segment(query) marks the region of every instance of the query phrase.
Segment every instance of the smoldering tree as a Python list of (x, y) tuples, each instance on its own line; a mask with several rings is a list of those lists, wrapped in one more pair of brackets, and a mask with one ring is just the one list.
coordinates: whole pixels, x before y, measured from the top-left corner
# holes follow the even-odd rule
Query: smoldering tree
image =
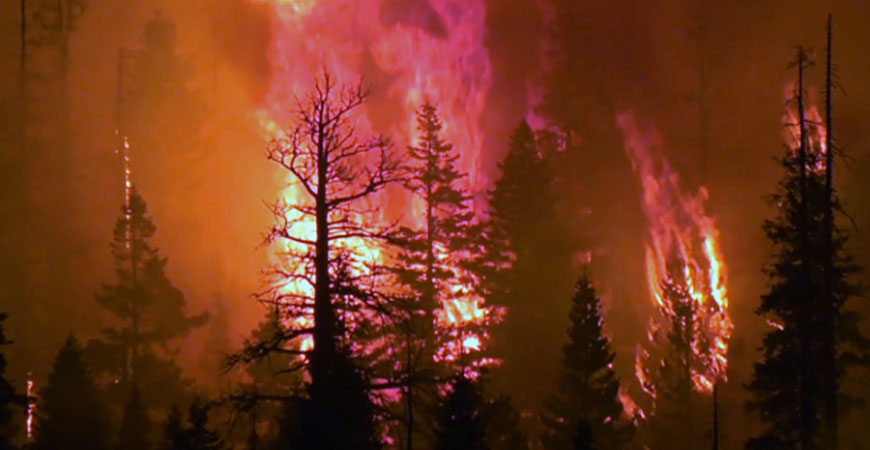
[(357, 363), (378, 358), (378, 351), (372, 343), (381, 333), (375, 328), (388, 320), (393, 306), (386, 279), (392, 274), (375, 258), (366, 259), (366, 253), (376, 252), (394, 230), (392, 224), (376, 225), (378, 193), (403, 179), (403, 168), (388, 139), (381, 136), (363, 138), (358, 135), (356, 115), (372, 91), (363, 83), (340, 83), (325, 70), (315, 80), (312, 89), (297, 101), (290, 126), (267, 146), (267, 158), (286, 171), (291, 180), (288, 188), (296, 198), (279, 200), (269, 205), (276, 221), (265, 237), (265, 245), (284, 246), (279, 255), (281, 261), (267, 269), (267, 288), (257, 295), (258, 300), (279, 310), (281, 327), (272, 330), (267, 339), (252, 342), (226, 362), (231, 365), (248, 363), (276, 353), (295, 356), (292, 364), (280, 371), (286, 374), (305, 369), (310, 377), (302, 395), (280, 396), (282, 400), (297, 404), (297, 414), (288, 414), (287, 430), (280, 433), (296, 448), (376, 448), (380, 445), (374, 431), (373, 406), (369, 398), (373, 376), (368, 369), (374, 365)]

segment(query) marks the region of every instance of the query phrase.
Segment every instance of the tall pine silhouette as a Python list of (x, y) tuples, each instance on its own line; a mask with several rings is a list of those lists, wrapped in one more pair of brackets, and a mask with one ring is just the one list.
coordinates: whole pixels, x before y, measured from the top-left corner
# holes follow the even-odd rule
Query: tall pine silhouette
[(519, 408), (538, 410), (547, 394), (547, 386), (555, 382), (558, 370), (558, 350), (562, 342), (561, 331), (567, 312), (566, 298), (570, 296), (572, 251), (556, 206), (548, 162), (540, 155), (534, 132), (524, 120), (513, 133), (508, 153), (500, 166), (501, 174), (490, 194), (490, 219), (486, 231), (487, 250), (483, 265), (487, 291), (492, 302), (507, 307), (505, 321), (494, 333), (494, 349), (497, 356), (504, 358), (504, 366), (493, 372), (492, 381), (497, 390), (511, 393)]
[(64, 343), (55, 360), (45, 388), (41, 391), (34, 428), (35, 433), (33, 446), (34, 450), (109, 450), (109, 418), (107, 408), (90, 372), (85, 364), (82, 347), (74, 337), (70, 336)]
[(568, 329), (568, 341), (563, 348), (561, 376), (558, 385), (558, 393), (549, 399), (543, 421), (546, 426), (542, 441), (548, 450), (571, 450), (580, 438), (577, 434), (581, 423), (589, 427), (589, 431), (601, 448), (616, 449), (626, 448), (632, 439), (634, 431), (633, 426), (625, 417), (622, 404), (618, 397), (620, 382), (612, 367), (615, 356), (610, 347), (609, 339), (603, 335), (600, 300), (588, 275), (584, 272), (577, 281), (570, 314), (570, 325)]
[(191, 316), (186, 315), (184, 294), (174, 286), (165, 273), (167, 261), (150, 242), (157, 228), (148, 215), (145, 201), (134, 187), (130, 192), (129, 202), (122, 205), (120, 216), (116, 223), (110, 245), (115, 264), (116, 280), (114, 284), (105, 284), (96, 294), (97, 302), (113, 316), (113, 326), (103, 329), (103, 339), (91, 341), (88, 346), (89, 359), (102, 376), (119, 382), (110, 384), (113, 399), (123, 398), (133, 384), (141, 385), (147, 398), (168, 405), (186, 390), (186, 381), (182, 379), (180, 370), (171, 359), (172, 354), (168, 345), (171, 340), (186, 335), (192, 328), (202, 325), (207, 319), (207, 313)]
[(434, 358), (444, 337), (436, 335), (436, 311), (443, 301), (450, 300), (453, 293), (447, 283), (459, 284), (461, 260), (470, 258), (468, 242), (474, 216), (469, 206), (470, 197), (460, 184), (465, 175), (455, 167), (459, 155), (442, 136), (443, 125), (434, 106), (426, 102), (417, 112), (417, 129), (420, 134), (416, 144), (408, 147), (408, 161), (411, 172), (405, 184), (406, 188), (419, 199), (424, 209), (422, 226), (415, 228), (401, 227), (395, 238), (402, 249), (399, 253), (398, 277), (413, 293), (408, 309), (407, 320), (402, 325), (405, 337), (404, 380), (404, 402), (406, 430), (405, 437), (406, 448), (411, 449), (423, 424), (418, 411), (431, 410), (435, 380), (439, 377)]
[(819, 125), (807, 119), (805, 73), (809, 65), (806, 50), (799, 48), (797, 57), (798, 81), (793, 101), (798, 123), (787, 124), (797, 132), (795, 142), (790, 144), (780, 162), (785, 173), (770, 201), (777, 216), (764, 222), (764, 229), (775, 250), (766, 269), (770, 286), (756, 312), (773, 325), (764, 338), (762, 348), (763, 359), (755, 364), (753, 375), (748, 386), (753, 398), (746, 405), (748, 410), (759, 415), (764, 423), (763, 432), (746, 443), (748, 449), (798, 448), (802, 449), (833, 448), (832, 437), (823, 433), (831, 418), (826, 416), (831, 388), (840, 402), (833, 414), (842, 414), (855, 405), (854, 399), (838, 388), (840, 379), (847, 370), (867, 363), (866, 353), (868, 341), (858, 329), (858, 316), (846, 309), (847, 302), (856, 296), (858, 288), (851, 278), (860, 270), (845, 249), (848, 236), (830, 217), (843, 212), (834, 186), (828, 179), (833, 168), (833, 156), (825, 152), (821, 142)]

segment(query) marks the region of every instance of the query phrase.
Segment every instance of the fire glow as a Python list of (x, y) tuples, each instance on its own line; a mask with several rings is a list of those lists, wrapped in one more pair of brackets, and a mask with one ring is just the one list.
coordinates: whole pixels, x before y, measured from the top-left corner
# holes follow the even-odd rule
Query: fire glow
[(711, 393), (715, 384), (726, 378), (728, 346), (733, 327), (728, 311), (727, 277), (725, 264), (719, 246), (719, 232), (712, 218), (706, 214), (704, 204), (708, 195), (704, 187), (695, 195), (686, 194), (680, 187), (678, 176), (660, 152), (661, 140), (654, 131), (642, 130), (631, 113), (618, 116), (618, 123), (625, 137), (627, 153), (636, 172), (640, 176), (643, 189), (643, 207), (650, 228), (645, 257), (648, 287), (656, 312), (650, 319), (648, 335), (650, 342), (648, 346), (639, 346), (637, 354), (636, 375), (645, 391), (655, 398), (656, 352), (656, 337), (671, 325), (678, 315), (675, 306), (663, 290), (666, 285), (673, 285), (689, 299), (694, 314), (689, 345), (693, 354), (689, 363), (692, 381), (696, 392)]
[[(385, 133), (399, 149), (412, 143), (417, 136), (415, 112), (425, 100), (435, 104), (444, 123), (445, 138), (459, 151), (459, 168), (468, 174), (467, 181), (472, 192), (486, 188), (478, 170), (483, 137), (478, 124), (491, 81), (489, 57), (484, 45), (485, 11), (482, 1), (440, 0), (414, 6), (383, 0), (345, 0), (335, 1), (301, 0), (250, 0), (266, 4), (271, 11), (272, 37), (269, 53), (273, 74), (265, 106), (257, 115), (266, 138), (280, 138), (282, 127), (293, 110), (294, 103), (310, 88), (316, 74), (328, 69), (339, 80), (354, 82), (362, 78), (374, 85), (376, 92), (354, 125), (360, 135)], [(441, 301), (442, 309), (436, 312), (437, 325), (451, 340), (436, 356), (449, 362), (461, 355), (482, 350), (488, 336), (485, 330), (465, 331), (464, 326), (482, 324), (493, 312), (469, 287), (458, 284), (449, 287)], [(379, 199), (379, 217), (360, 220), (392, 220), (398, 217), (410, 224), (421, 224), (421, 209), (394, 190)], [(364, 271), (367, 264), (384, 264), (391, 256), (376, 242), (354, 240), (345, 244), (359, 262), (354, 270)], [(289, 205), (304, 204), (306, 196), (292, 180), (282, 191), (281, 198)], [(293, 225), (292, 234), (305, 238), (315, 236), (314, 222), (288, 216)], [(289, 279), (281, 290), (310, 296), (311, 286)], [(275, 249), (278, 256), (298, 249), (289, 241), (284, 248)], [(293, 327), (310, 326), (311, 317), (294, 320)], [(298, 344), (303, 350), (312, 348), (311, 337), (306, 337)], [(375, 74), (376, 79), (365, 79), (364, 74)]]

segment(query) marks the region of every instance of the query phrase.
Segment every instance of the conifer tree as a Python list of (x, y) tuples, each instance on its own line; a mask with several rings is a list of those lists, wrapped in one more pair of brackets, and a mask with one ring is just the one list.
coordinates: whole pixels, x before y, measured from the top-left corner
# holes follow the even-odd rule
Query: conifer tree
[(461, 374), (456, 376), (450, 385), (450, 391), (442, 400), (437, 417), (435, 450), (489, 450), (489, 446), (486, 437), (486, 424), (484, 420), (484, 400), (478, 383)]
[[(494, 354), (504, 358), (504, 366), (493, 372), (492, 383), (502, 391), (516, 385), (524, 387), (512, 394), (520, 409), (536, 409), (547, 395), (546, 387), (551, 379), (554, 383), (557, 375), (558, 349), (562, 340), (556, 324), (564, 323), (567, 311), (564, 300), (570, 295), (571, 282), (569, 273), (572, 260), (572, 250), (563, 227), (552, 190), (552, 179), (547, 161), (541, 158), (534, 133), (524, 120), (513, 133), (507, 155), (500, 165), (501, 176), (490, 193), (490, 218), (485, 231), (486, 252), (479, 265), (485, 281), (483, 289), (491, 301), (508, 309), (504, 322), (495, 333)], [(539, 345), (527, 345), (531, 341)]]
[(763, 432), (746, 443), (748, 449), (799, 449), (828, 448), (837, 441), (823, 434), (823, 420), (832, 420), (822, 416), (830, 405), (830, 389), (834, 388), (839, 403), (836, 414), (843, 414), (856, 404), (854, 399), (838, 388), (839, 381), (848, 369), (867, 364), (868, 341), (858, 328), (858, 316), (846, 308), (847, 302), (856, 296), (858, 288), (851, 278), (860, 270), (845, 249), (848, 236), (830, 216), (843, 213), (836, 191), (829, 177), (834, 156), (825, 153), (818, 126), (806, 118), (804, 73), (809, 65), (805, 50), (799, 47), (797, 61), (798, 81), (795, 97), (797, 123), (787, 125), (796, 130), (794, 142), (788, 145), (780, 163), (785, 173), (770, 201), (776, 209), (776, 216), (764, 222), (764, 230), (775, 249), (766, 271), (771, 282), (756, 312), (774, 326), (765, 335), (762, 346), (763, 360), (756, 363), (748, 388), (753, 396), (746, 406), (749, 411), (759, 414), (764, 424)]
[(26, 399), (22, 395), (17, 393), (15, 389), (9, 381), (5, 378), (7, 361), (2, 351), (2, 347), (10, 344), (5, 335), (3, 326), (7, 316), (5, 313), (0, 313), (0, 450), (12, 450), (12, 441), (15, 436), (18, 427), (14, 426), (13, 420), (15, 416), (15, 411), (26, 405)]
[(158, 448), (160, 450), (180, 450), (186, 448), (185, 437), (185, 429), (183, 421), (184, 420), (181, 411), (177, 405), (173, 405), (170, 409), (169, 415), (163, 425), (161, 439)]
[(655, 366), (651, 377), (655, 394), (653, 416), (647, 421), (646, 439), (652, 448), (666, 447), (676, 449), (693, 449), (707, 445), (708, 433), (706, 400), (702, 394), (696, 390), (692, 374), (693, 368), (698, 366), (698, 358), (692, 348), (697, 332), (696, 321), (698, 305), (692, 297), (678, 268), (683, 265), (675, 261), (668, 272), (672, 277), (662, 283), (662, 292), (666, 303), (673, 306), (673, 314), (666, 325), (656, 333), (655, 338), (662, 352), (661, 358)]
[(530, 450), (530, 445), (528, 437), (522, 427), (521, 416), (514, 406), (511, 398), (505, 395), (500, 395), (493, 398), (487, 398), (483, 410), (483, 417), (486, 424), (486, 440), (492, 450)]
[(177, 32), (176, 25), (158, 12), (146, 24), (140, 39), (141, 47), (132, 53), (129, 88), (124, 93), (123, 121), (131, 141), (146, 161), (152, 155), (159, 154), (163, 159), (192, 154), (188, 151), (207, 118), (207, 108), (200, 96), (191, 86), (195, 73), (195, 68), (191, 61), (177, 53)]
[(108, 425), (108, 413), (100, 393), (83, 359), (83, 351), (76, 338), (69, 336), (60, 350), (55, 360), (45, 388), (41, 391), (34, 430), (35, 435), (33, 446), (35, 450), (107, 450), (109, 446)]
[(455, 167), (459, 155), (441, 135), (443, 127), (435, 106), (425, 102), (417, 112), (417, 129), (420, 135), (416, 144), (408, 147), (408, 157), (411, 173), (405, 183), (406, 188), (420, 200), (424, 209), (422, 226), (417, 229), (402, 227), (394, 238), (402, 248), (399, 254), (399, 280), (413, 292), (406, 322), (402, 324), (406, 349), (404, 394), (406, 433), (405, 440), (406, 448), (411, 449), (417, 433), (413, 430), (423, 423), (415, 411), (434, 396), (434, 383), (438, 370), (434, 363), (434, 357), (443, 338), (436, 335), (436, 311), (443, 301), (450, 300), (452, 292), (447, 283), (458, 283), (462, 259), (470, 260), (468, 241), (474, 215), (468, 204), (470, 197), (459, 183), (466, 176)]
[(118, 439), (114, 448), (117, 450), (151, 450), (150, 440), (151, 423), (147, 413), (147, 409), (143, 403), (138, 387), (133, 386), (126, 404), (123, 411)]
[(543, 420), (547, 428), (542, 438), (545, 447), (552, 450), (571, 450), (579, 438), (577, 433), (581, 424), (590, 427), (590, 432), (602, 448), (615, 449), (627, 448), (633, 437), (633, 425), (626, 420), (621, 402), (618, 397), (620, 382), (613, 368), (615, 356), (610, 347), (609, 339), (603, 334), (600, 300), (588, 275), (584, 272), (577, 281), (570, 314), (570, 325), (568, 329), (568, 342), (563, 346), (562, 367), (557, 394), (550, 397)]
[(117, 280), (114, 284), (104, 284), (96, 296), (97, 302), (113, 316), (115, 326), (104, 329), (102, 340), (91, 341), (88, 346), (89, 357), (97, 370), (103, 375), (120, 381), (109, 385), (115, 387), (114, 398), (121, 394), (120, 389), (128, 390), (133, 383), (145, 387), (147, 397), (153, 401), (170, 400), (184, 393), (186, 385), (177, 366), (170, 360), (160, 354), (171, 340), (185, 335), (192, 329), (205, 323), (208, 317), (207, 313), (191, 316), (186, 315), (184, 294), (174, 286), (165, 273), (167, 261), (150, 242), (157, 228), (148, 215), (145, 201), (135, 188), (130, 189), (129, 200), (122, 206), (120, 216), (115, 225), (111, 246)]

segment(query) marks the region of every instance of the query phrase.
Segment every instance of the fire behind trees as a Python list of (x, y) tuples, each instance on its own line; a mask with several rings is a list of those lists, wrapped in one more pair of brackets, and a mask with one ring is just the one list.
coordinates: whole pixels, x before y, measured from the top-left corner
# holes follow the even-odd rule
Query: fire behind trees
[[(228, 359), (230, 366), (245, 366), (253, 382), (244, 390), (231, 392), (225, 400), (251, 416), (249, 434), (238, 444), (253, 448), (376, 448), (398, 444), (405, 448), (526, 448), (537, 443), (515, 430), (520, 422), (535, 422), (525, 400), (519, 413), (506, 397), (491, 394), (490, 374), (509, 384), (511, 365), (540, 362), (540, 355), (526, 354), (500, 367), (487, 367), (486, 334), (475, 334), (482, 324), (471, 321), (467, 335), (460, 321), (438, 331), (438, 308), (452, 305), (460, 317), (466, 311), (451, 302), (477, 296), (506, 304), (518, 319), (504, 327), (504, 345), (521, 344), (524, 321), (542, 321), (530, 306), (534, 297), (559, 292), (572, 263), (557, 226), (561, 223), (551, 198), (555, 156), (570, 148), (568, 140), (547, 148), (568, 132), (536, 133), (524, 122), (517, 129), (500, 180), (491, 194), (492, 215), (479, 221), (466, 211), (467, 193), (452, 184), (463, 177), (451, 167), (451, 146), (437, 137), (441, 126), (433, 106), (420, 108), (420, 139), (405, 158), (383, 138), (363, 139), (353, 118), (369, 95), (363, 84), (342, 84), (325, 71), (299, 105), (289, 130), (270, 144), (267, 157), (291, 174), (290, 196), (270, 205), (276, 221), (266, 243), (280, 248), (277, 261), (267, 272), (269, 285), (256, 299), (268, 306), (267, 318), (243, 350)], [(773, 292), (764, 298), (760, 311), (771, 315), (773, 330), (764, 343), (766, 352), (749, 387), (756, 396), (749, 408), (795, 416), (762, 415), (769, 429), (748, 447), (836, 448), (836, 413), (849, 405), (836, 405), (842, 371), (865, 358), (866, 342), (853, 326), (855, 317), (841, 310), (854, 289), (847, 280), (853, 266), (840, 252), (844, 237), (832, 218), (839, 205), (833, 192), (831, 134), (811, 145), (806, 121), (812, 117), (798, 101), (799, 143), (783, 160), (787, 175), (774, 204), (782, 215), (765, 226), (778, 250), (772, 270)], [(659, 287), (674, 309), (661, 343), (670, 353), (656, 375), (662, 400), (646, 419), (629, 417), (600, 314), (600, 300), (585, 276), (577, 285), (558, 386), (540, 377), (522, 386), (555, 393), (546, 417), (548, 448), (626, 448), (646, 440), (642, 433), (631, 443), (632, 427), (651, 424), (648, 445), (676, 447), (673, 437), (689, 420), (691, 397), (700, 395), (692, 371), (698, 311), (684, 279), (675, 275)], [(107, 448), (114, 442), (127, 449), (147, 442), (147, 413), (156, 398), (140, 399), (135, 384), (143, 381), (139, 344), (162, 332), (141, 329), (137, 311), (149, 296), (172, 304), (159, 326), (187, 322), (178, 293), (162, 272), (162, 260), (146, 242), (140, 242), (159, 288), (136, 292), (137, 278), (124, 270), (99, 298), (125, 323), (104, 337), (116, 347), (115, 368), (99, 379), (90, 371), (86, 352), (71, 337), (57, 356), (54, 371), (36, 403), (34, 448)], [(150, 410), (164, 421), (160, 448), (220, 449), (224, 441), (209, 420), (213, 405), (194, 401), (185, 420), (177, 407)], [(405, 187), (424, 198), (426, 225), (406, 224), (404, 229), (377, 209), (380, 193)], [(132, 242), (126, 230), (134, 217), (143, 241), (154, 231), (141, 200), (134, 191), (116, 230), (114, 246), (120, 251)], [(107, 422), (111, 413), (100, 397), (117, 382), (128, 388), (118, 438)], [(681, 435), (689, 449), (708, 445), (706, 424), (700, 423)], [(453, 277), (473, 286), (457, 297)], [(443, 330), (448, 351), (440, 360), (438, 332)], [(261, 402), (280, 404), (262, 417)], [(567, 303), (569, 296), (553, 295), (545, 301)], [(259, 441), (264, 422), (268, 433), (273, 442)], [(546, 338), (534, 344), (558, 351)], [(429, 364), (437, 367), (433, 375), (423, 373)], [(152, 379), (149, 388), (167, 388)], [(133, 261), (121, 254), (119, 265)]]

